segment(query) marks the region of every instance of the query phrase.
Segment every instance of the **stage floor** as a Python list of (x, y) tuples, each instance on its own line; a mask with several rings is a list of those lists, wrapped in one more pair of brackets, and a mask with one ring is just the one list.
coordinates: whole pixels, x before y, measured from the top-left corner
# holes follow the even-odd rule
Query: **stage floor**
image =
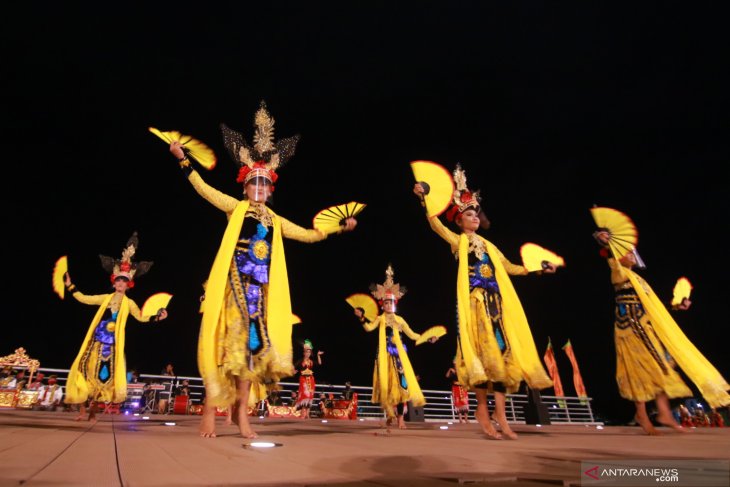
[[(234, 426), (224, 426), (224, 417), (218, 417), (218, 438), (205, 440), (197, 435), (199, 416), (151, 415), (149, 421), (135, 416), (101, 415), (95, 424), (72, 421), (76, 413), (0, 410), (0, 486), (226, 486), (247, 485), (270, 486), (452, 486), (464, 483), (494, 487), (515, 486), (580, 485), (581, 460), (612, 459), (728, 459), (730, 450), (730, 428), (694, 429), (691, 434), (668, 433), (659, 437), (645, 436), (636, 427), (554, 426), (514, 425), (519, 440), (487, 441), (477, 424), (408, 423), (408, 429), (386, 432), (380, 421), (316, 420), (252, 419), (261, 440), (277, 443), (278, 447), (263, 449), (250, 448)], [(176, 426), (165, 426), (166, 421), (176, 422)]]

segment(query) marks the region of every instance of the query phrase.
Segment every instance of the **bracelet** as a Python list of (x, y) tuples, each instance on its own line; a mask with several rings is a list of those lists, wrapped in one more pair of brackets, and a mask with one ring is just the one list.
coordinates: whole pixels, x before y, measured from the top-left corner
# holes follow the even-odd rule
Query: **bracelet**
[(72, 283), (65, 287), (68, 292), (74, 292), (76, 288), (74, 284)]

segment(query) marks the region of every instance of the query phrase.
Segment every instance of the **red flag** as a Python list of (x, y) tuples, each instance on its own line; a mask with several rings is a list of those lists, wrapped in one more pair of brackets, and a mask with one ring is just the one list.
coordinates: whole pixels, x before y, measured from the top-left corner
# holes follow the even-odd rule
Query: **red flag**
[(544, 360), (548, 370), (550, 376), (554, 384), (555, 396), (560, 397), (564, 397), (563, 388), (560, 379), (552, 345), (549, 338), (548, 346), (544, 356)]
[(576, 359), (571, 342), (568, 340), (566, 344), (562, 347), (569, 359), (572, 365), (573, 369), (573, 380), (575, 389), (578, 397), (587, 397), (587, 394)]

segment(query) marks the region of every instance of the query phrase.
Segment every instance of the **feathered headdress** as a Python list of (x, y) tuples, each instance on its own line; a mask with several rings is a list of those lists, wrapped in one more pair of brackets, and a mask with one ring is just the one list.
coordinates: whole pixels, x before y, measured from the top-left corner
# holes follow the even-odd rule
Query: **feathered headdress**
[(279, 176), (275, 172), (285, 164), (294, 153), (300, 136), (297, 135), (274, 142), (274, 119), (267, 110), (265, 103), (262, 99), (259, 109), (256, 113), (254, 119), (255, 132), (253, 138), (253, 145), (249, 145), (242, 134), (229, 128), (226, 124), (221, 124), (221, 128), (225, 146), (233, 160), (241, 165), (236, 181), (244, 184), (256, 177), (262, 177), (274, 184)]
[(133, 262), (132, 259), (138, 247), (138, 235), (136, 230), (129, 239), (122, 253), (121, 259), (115, 259), (109, 256), (99, 255), (102, 266), (106, 271), (110, 273), (110, 279), (112, 283), (119, 277), (127, 278), (129, 282), (128, 287), (131, 288), (134, 286), (134, 278), (139, 277), (148, 272), (153, 264), (152, 261)]
[(370, 287), (371, 294), (376, 298), (381, 306), (386, 299), (391, 299), (396, 302), (407, 292), (406, 288), (401, 286), (393, 281), (394, 272), (392, 266), (389, 264), (385, 272), (386, 276), (386, 279), (383, 284), (372, 284)]
[(455, 217), (470, 208), (474, 209), (478, 214), (481, 210), (480, 205), (481, 198), (478, 191), (471, 192), (468, 188), (466, 182), (466, 177), (465, 172), (458, 163), (453, 173), (453, 179), (455, 184), (455, 188), (452, 199), (452, 205), (445, 215), (449, 221), (454, 221)]

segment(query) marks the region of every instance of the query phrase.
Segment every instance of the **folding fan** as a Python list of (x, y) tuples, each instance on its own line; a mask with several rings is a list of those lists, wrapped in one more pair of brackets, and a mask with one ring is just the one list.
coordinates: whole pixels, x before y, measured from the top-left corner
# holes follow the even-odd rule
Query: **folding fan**
[(615, 209), (604, 207), (593, 207), (590, 210), (595, 222), (600, 229), (608, 231), (610, 236), (608, 245), (616, 258), (620, 258), (634, 250), (638, 242), (638, 231), (632, 220), (625, 214)]
[(430, 338), (439, 338), (447, 333), (447, 331), (445, 327), (441, 325), (437, 325), (428, 329), (423, 333), (421, 335), (416, 342), (416, 345), (420, 345), (427, 342)]
[(177, 131), (169, 131), (163, 132), (153, 127), (149, 127), (148, 130), (161, 139), (169, 144), (173, 141), (178, 141), (183, 145), (183, 149), (186, 154), (196, 160), (200, 165), (206, 169), (211, 170), (215, 167), (217, 160), (216, 156), (212, 149), (202, 142), (188, 135), (184, 135)]
[(301, 318), (297, 315), (292, 313), (292, 323), (293, 325), (300, 324), (302, 323)]
[(364, 309), (364, 317), (372, 323), (377, 318), (379, 309), (377, 303), (374, 298), (367, 294), (363, 293), (355, 293), (346, 298), (346, 302), (351, 305), (353, 309), (360, 308)]
[(346, 219), (356, 216), (366, 207), (366, 204), (352, 201), (348, 203), (329, 207), (318, 212), (313, 219), (313, 226), (314, 228), (329, 234), (338, 232)]
[(68, 270), (67, 256), (62, 256), (55, 263), (52, 275), (52, 281), (53, 291), (58, 294), (61, 299), (64, 299), (65, 291), (65, 286), (64, 277)]
[(693, 287), (689, 280), (685, 277), (680, 277), (677, 281), (674, 287), (673, 292), (673, 297), (671, 303), (672, 306), (677, 306), (681, 304), (684, 299), (689, 299)]
[(539, 271), (544, 269), (543, 264), (545, 261), (553, 264), (556, 266), (565, 266), (564, 259), (551, 251), (533, 243), (528, 242), (521, 246), (520, 252), (524, 267), (530, 272)]
[(454, 182), (449, 172), (442, 166), (436, 163), (429, 161), (414, 161), (410, 163), (416, 181), (423, 186), (425, 191), (424, 200), (426, 207), (427, 215), (430, 217), (437, 216), (444, 212), (448, 207), (453, 196), (454, 190)]
[(170, 301), (173, 296), (168, 293), (161, 292), (155, 294), (151, 296), (147, 299), (142, 307), (141, 312), (142, 316), (153, 316), (158, 314), (160, 310), (167, 307)]

